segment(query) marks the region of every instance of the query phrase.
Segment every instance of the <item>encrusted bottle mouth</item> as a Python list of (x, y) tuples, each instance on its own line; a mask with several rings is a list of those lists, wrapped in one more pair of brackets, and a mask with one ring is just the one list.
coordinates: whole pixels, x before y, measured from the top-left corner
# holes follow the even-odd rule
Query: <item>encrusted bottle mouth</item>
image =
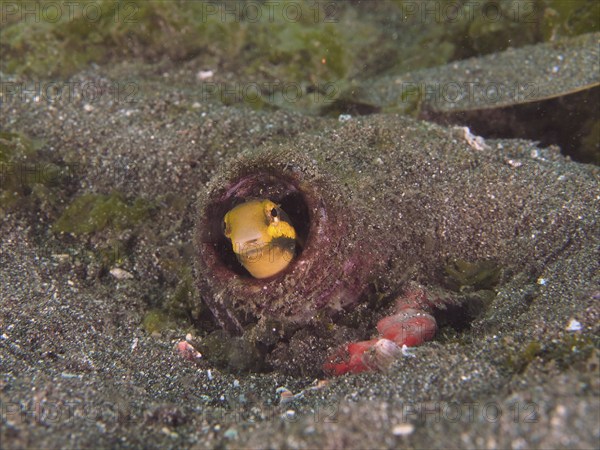
[[(223, 219), (226, 213), (236, 206), (249, 200), (258, 199), (268, 199), (280, 206), (287, 214), (296, 231), (297, 237), (296, 253), (294, 259), (290, 264), (289, 270), (302, 257), (302, 253), (309, 240), (312, 217), (308, 204), (307, 194), (301, 190), (298, 182), (289, 177), (266, 172), (256, 172), (242, 177), (233, 181), (224, 189), (222, 193), (212, 200), (206, 207), (203, 219), (204, 223), (204, 230), (203, 243), (208, 244), (205, 249), (214, 255), (210, 258), (214, 263), (212, 269), (221, 276), (238, 275), (241, 279), (251, 283), (261, 283), (269, 280), (258, 280), (252, 277), (239, 262), (232, 248), (232, 244), (223, 232)], [(274, 277), (283, 276), (285, 271)]]
[[(200, 195), (196, 231), (196, 273), (198, 290), (203, 300), (223, 328), (238, 334), (244, 331), (245, 325), (263, 319), (285, 322), (306, 323), (312, 320), (325, 308), (340, 310), (357, 298), (368, 284), (367, 280), (378, 260), (372, 254), (368, 239), (357, 242), (355, 238), (360, 233), (354, 211), (348, 207), (348, 198), (334, 181), (317, 170), (314, 161), (296, 155), (291, 162), (289, 155), (265, 151), (253, 157), (245, 156), (224, 169), (221, 175), (217, 175)], [(296, 241), (294, 258), (279, 271), (261, 278), (251, 275), (251, 270), (256, 274), (256, 266), (249, 267), (247, 260), (234, 251), (234, 243), (224, 233), (224, 217), (233, 209), (254, 200), (270, 200), (286, 213), (295, 231)]]

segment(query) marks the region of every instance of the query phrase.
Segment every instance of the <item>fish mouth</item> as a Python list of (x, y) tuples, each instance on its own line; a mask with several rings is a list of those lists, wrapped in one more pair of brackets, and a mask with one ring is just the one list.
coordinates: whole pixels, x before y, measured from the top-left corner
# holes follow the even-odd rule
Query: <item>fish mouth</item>
[(235, 253), (239, 254), (248, 249), (257, 248), (257, 249), (265, 247), (267, 244), (262, 240), (262, 236), (260, 232), (256, 232), (254, 233), (247, 233), (249, 234), (240, 233), (231, 237), (232, 248), (233, 248)]

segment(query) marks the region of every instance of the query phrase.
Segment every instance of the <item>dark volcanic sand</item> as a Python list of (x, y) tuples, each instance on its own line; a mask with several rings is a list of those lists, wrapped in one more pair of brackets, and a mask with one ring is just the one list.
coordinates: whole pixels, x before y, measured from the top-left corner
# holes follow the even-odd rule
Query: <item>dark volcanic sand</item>
[[(48, 230), (57, 213), (43, 206), (8, 209), (0, 226), (0, 354), (1, 448), (179, 448), (183, 447), (266, 448), (444, 448), (598, 448), (599, 437), (599, 361), (596, 337), (599, 326), (599, 205), (598, 168), (570, 162), (553, 149), (542, 149), (527, 141), (491, 141), (479, 168), (482, 174), (510, 167), (520, 187), (529, 186), (539, 191), (539, 202), (523, 213), (555, 217), (557, 197), (569, 199), (561, 222), (538, 231), (563, 237), (540, 251), (541, 266), (532, 265), (497, 287), (497, 295), (487, 312), (455, 337), (434, 341), (412, 351), (416, 357), (399, 360), (388, 372), (332, 379), (326, 388), (306, 391), (304, 397), (281, 406), (276, 389), (282, 385), (295, 393), (311, 385), (313, 379), (277, 374), (227, 374), (202, 361), (196, 365), (178, 356), (172, 348), (190, 329), (179, 329), (152, 336), (141, 325), (149, 308), (174, 288), (166, 282), (157, 255), (174, 248), (189, 255), (195, 196), (223, 161), (245, 148), (267, 142), (290, 142), (299, 133), (339, 136), (350, 141), (373, 128), (405, 130), (426, 149), (415, 164), (425, 164), (427, 158), (442, 168), (454, 148), (466, 149), (467, 144), (456, 131), (400, 117), (374, 116), (345, 123), (278, 112), (266, 113), (205, 103), (191, 88), (179, 89), (162, 80), (141, 81), (135, 104), (128, 104), (105, 95), (88, 105), (81, 99), (51, 103), (14, 100), (2, 104), (1, 129), (43, 138), (51, 161), (78, 162), (78, 174), (66, 201), (87, 192), (108, 193), (115, 188), (129, 197), (155, 198), (169, 192), (185, 200), (182, 210), (164, 204), (140, 233), (123, 268), (134, 276), (124, 281), (86, 266), (85, 257), (62, 260), (54, 255), (95, 248), (94, 240), (57, 235)], [(111, 83), (107, 75), (86, 73), (76, 80)], [(461, 197), (461, 184), (446, 185), (449, 195)], [(581, 323), (580, 331), (567, 331), (572, 318)], [(536, 244), (534, 237), (523, 243), (525, 253)], [(515, 190), (514, 202), (518, 205), (525, 190)], [(441, 138), (449, 141), (444, 151), (437, 149)], [(114, 168), (128, 166), (124, 176)], [(443, 220), (432, 211), (431, 222)]]

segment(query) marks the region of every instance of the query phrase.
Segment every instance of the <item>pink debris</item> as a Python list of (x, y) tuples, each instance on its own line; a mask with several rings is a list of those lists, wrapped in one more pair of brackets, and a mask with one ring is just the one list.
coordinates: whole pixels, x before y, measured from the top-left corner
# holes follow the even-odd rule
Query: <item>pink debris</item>
[(433, 316), (429, 314), (435, 304), (428, 299), (425, 290), (419, 286), (409, 290), (397, 300), (396, 313), (380, 320), (377, 325), (379, 337), (368, 341), (352, 342), (336, 350), (328, 359), (323, 368), (326, 373), (333, 375), (342, 375), (348, 373), (358, 373), (373, 370), (384, 370), (396, 359), (403, 355), (402, 346), (408, 347), (417, 346), (432, 339), (435, 335), (437, 328), (436, 322)]
[(194, 361), (202, 357), (201, 353), (196, 350), (191, 344), (184, 340), (179, 342), (175, 347), (178, 353), (184, 358), (189, 360)]

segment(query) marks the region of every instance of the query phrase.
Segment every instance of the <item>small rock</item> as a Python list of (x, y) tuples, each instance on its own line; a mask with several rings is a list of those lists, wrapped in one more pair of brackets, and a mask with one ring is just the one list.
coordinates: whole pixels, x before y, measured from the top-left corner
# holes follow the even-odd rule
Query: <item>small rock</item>
[(196, 350), (193, 346), (186, 341), (181, 341), (176, 345), (176, 349), (179, 354), (186, 359), (194, 361), (202, 357), (202, 354)]
[(405, 423), (403, 424), (399, 424), (394, 426), (392, 430), (392, 434), (395, 436), (406, 436), (412, 434), (414, 431), (414, 425), (410, 423)]
[(582, 330), (582, 324), (578, 321), (574, 319), (571, 319), (566, 329), (568, 331), (573, 332)]
[(522, 166), (523, 163), (520, 161), (515, 159), (511, 159), (507, 158), (506, 160), (505, 158), (505, 163), (510, 166), (514, 168), (518, 168), (518, 167)]
[(238, 435), (238, 434), (237, 430), (233, 428), (230, 428), (226, 430), (223, 435), (226, 439), (231, 439), (229, 440), (237, 439)]
[(197, 79), (200, 80), (204, 80), (212, 78), (214, 75), (214, 71), (212, 70), (200, 70), (197, 74)]
[(130, 273), (122, 269), (118, 268), (114, 268), (110, 270), (110, 274), (114, 277), (119, 280), (128, 279), (132, 279), (133, 275)]
[(467, 127), (454, 127), (462, 133), (462, 136), (467, 142), (470, 147), (478, 151), (489, 150), (490, 147), (486, 144), (484, 138), (475, 135), (471, 133), (470, 129)]
[(304, 394), (305, 393), (301, 392), (297, 394), (293, 394), (291, 391), (284, 387), (280, 387), (276, 389), (276, 391), (280, 396), (280, 405), (284, 405), (289, 403), (295, 400), (296, 399), (303, 398)]

